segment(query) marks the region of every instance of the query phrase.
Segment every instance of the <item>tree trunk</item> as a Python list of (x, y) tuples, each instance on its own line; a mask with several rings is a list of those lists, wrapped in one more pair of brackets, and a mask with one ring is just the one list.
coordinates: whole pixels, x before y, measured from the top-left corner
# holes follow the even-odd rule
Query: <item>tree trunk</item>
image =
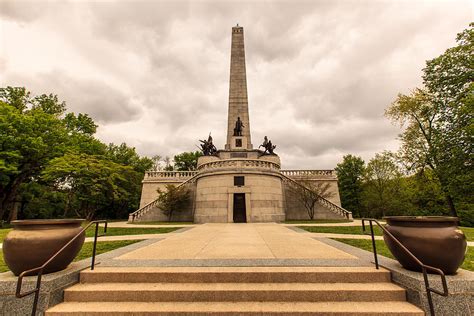
[(452, 195), (450, 195), (446, 193), (445, 196), (445, 198), (449, 208), (451, 216), (456, 217), (458, 217), (454, 202), (451, 196)]
[(8, 220), (6, 221), (10, 222), (17, 219), (18, 217), (18, 211), (20, 203), (16, 201), (12, 203), (12, 208), (8, 215)]

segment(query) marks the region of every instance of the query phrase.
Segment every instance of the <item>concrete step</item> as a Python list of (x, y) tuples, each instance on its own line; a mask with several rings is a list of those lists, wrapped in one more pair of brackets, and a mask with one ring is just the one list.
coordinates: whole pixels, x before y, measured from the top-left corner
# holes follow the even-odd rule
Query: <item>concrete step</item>
[(78, 284), (65, 290), (64, 300), (81, 302), (96, 301), (133, 301), (137, 302), (172, 301), (187, 301), (198, 302), (211, 301), (215, 302), (228, 301), (305, 301), (310, 302), (333, 301), (406, 301), (406, 294), (404, 289), (394, 284), (385, 282), (385, 283), (251, 283), (92, 283)]
[(335, 283), (339, 282), (346, 283), (359, 283), (390, 282), (390, 271), (383, 269), (376, 269), (372, 267), (97, 267), (94, 271), (86, 270), (82, 272), (80, 278), (82, 283), (118, 283), (122, 282), (127, 283)]
[(379, 315), (402, 316), (420, 316), (424, 315), (423, 311), (411, 304), (404, 302), (331, 302), (257, 302), (250, 302), (68, 302), (57, 305), (48, 310), (45, 314), (50, 316), (63, 315), (72, 315), (76, 316), (83, 315), (93, 316), (114, 315), (132, 315), (137, 316), (160, 315), (240, 315), (276, 315), (281, 316), (298, 315), (329, 316), (375, 316)]

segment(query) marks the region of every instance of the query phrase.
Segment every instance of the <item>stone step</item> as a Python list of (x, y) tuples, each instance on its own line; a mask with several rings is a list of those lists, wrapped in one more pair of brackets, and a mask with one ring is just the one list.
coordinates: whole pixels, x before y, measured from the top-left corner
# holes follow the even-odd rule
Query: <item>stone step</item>
[(390, 271), (383, 269), (376, 269), (372, 267), (98, 267), (94, 270), (84, 270), (80, 276), (81, 283), (151, 283), (339, 283), (359, 283), (390, 282)]
[(76, 316), (83, 315), (93, 316), (114, 315), (132, 315), (137, 316), (160, 315), (242, 315), (276, 315), (281, 316), (298, 315), (329, 316), (374, 316), (378, 315), (391, 316), (421, 316), (425, 313), (415, 306), (405, 302), (334, 302), (257, 302), (250, 302), (67, 302), (54, 306), (45, 313), (50, 316), (63, 315), (72, 315)]
[(404, 289), (394, 284), (386, 283), (252, 283), (92, 283), (78, 284), (65, 290), (64, 301), (79, 301), (83, 302), (94, 301), (138, 301), (142, 302), (165, 301), (190, 301), (194, 302), (215, 301), (219, 302), (224, 301), (306, 301), (310, 302), (333, 301), (406, 301), (406, 294)]

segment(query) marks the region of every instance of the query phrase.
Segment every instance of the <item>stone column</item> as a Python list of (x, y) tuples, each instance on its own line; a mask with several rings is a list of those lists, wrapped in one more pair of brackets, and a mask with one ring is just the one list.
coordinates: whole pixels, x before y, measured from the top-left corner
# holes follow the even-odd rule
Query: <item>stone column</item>
[[(249, 150), (253, 149), (251, 142), (250, 128), (248, 106), (247, 86), (246, 77), (245, 56), (243, 27), (237, 26), (232, 28), (231, 58), (230, 69), (229, 103), (228, 112), (228, 124), (227, 141), (225, 148), (228, 150), (248, 149)], [(234, 129), (238, 116), (243, 124), (242, 136), (236, 137), (234, 135)], [(240, 139), (237, 142), (241, 144), (240, 148), (236, 146), (236, 139)]]

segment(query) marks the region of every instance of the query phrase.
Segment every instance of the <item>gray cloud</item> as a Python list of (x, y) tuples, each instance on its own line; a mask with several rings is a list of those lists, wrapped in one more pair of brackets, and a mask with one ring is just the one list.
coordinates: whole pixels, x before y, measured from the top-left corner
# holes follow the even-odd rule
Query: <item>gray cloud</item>
[(142, 111), (138, 100), (134, 100), (131, 96), (125, 94), (119, 90), (110, 86), (105, 82), (92, 79), (83, 80), (55, 71), (48, 73), (39, 73), (34, 76), (24, 77), (21, 75), (10, 75), (8, 85), (21, 86), (28, 81), (28, 88), (34, 95), (53, 92), (58, 95), (59, 99), (66, 101), (68, 111), (79, 113), (87, 113), (97, 122), (101, 124), (107, 124), (133, 120), (140, 116)]
[(207, 1), (61, 2), (3, 0), (1, 4), (0, 16), (4, 38), (0, 57), (1, 85), (24, 85), (36, 93), (56, 93), (67, 102), (72, 111), (89, 113), (100, 125), (97, 136), (105, 141), (126, 142), (146, 155), (172, 155), (185, 150), (194, 150), (199, 138), (205, 137), (211, 130), (218, 147), (224, 146), (226, 131), (231, 27), (237, 23), (244, 26), (251, 126), (254, 146), (267, 134), (276, 145), (285, 168), (333, 168), (343, 155), (350, 153), (368, 158), (385, 149), (396, 149), (399, 130), (383, 117), (384, 110), (400, 92), (406, 93), (421, 83), (421, 73), (425, 60), (435, 57), (454, 44), (455, 35), (469, 24), (471, 18), (469, 1), (404, 2), (392, 1), (268, 1), (262, 2)]

